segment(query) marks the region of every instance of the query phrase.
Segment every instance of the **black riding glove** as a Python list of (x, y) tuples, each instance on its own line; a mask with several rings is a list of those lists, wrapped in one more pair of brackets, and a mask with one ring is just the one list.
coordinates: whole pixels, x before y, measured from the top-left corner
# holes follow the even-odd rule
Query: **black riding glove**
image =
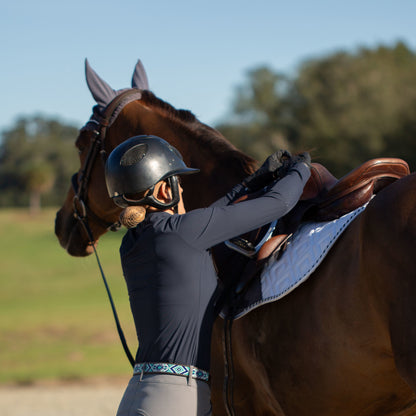
[(288, 151), (284, 150), (279, 150), (268, 157), (260, 168), (255, 172), (244, 180), (243, 184), (250, 192), (254, 192), (259, 190), (263, 188), (278, 178), (282, 177), (287, 171), (290, 165), (291, 155)]

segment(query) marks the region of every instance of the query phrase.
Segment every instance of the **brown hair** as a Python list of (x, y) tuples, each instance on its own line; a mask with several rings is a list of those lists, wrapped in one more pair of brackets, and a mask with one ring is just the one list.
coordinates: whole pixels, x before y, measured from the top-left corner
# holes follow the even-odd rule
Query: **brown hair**
[(120, 221), (123, 226), (127, 228), (133, 228), (137, 226), (141, 222), (145, 219), (146, 213), (146, 208), (143, 206), (130, 206), (122, 210), (120, 217)]
[[(150, 208), (151, 210), (155, 209), (148, 205), (137, 205), (135, 206), (130, 206), (124, 209), (120, 214), (120, 223), (127, 228), (133, 228), (137, 226), (141, 222), (144, 220), (148, 209)], [(126, 195), (129, 199), (138, 200), (142, 199), (148, 194), (149, 190), (147, 190), (139, 194), (130, 195)], [(154, 191), (156, 194), (160, 186), (164, 181), (160, 181), (155, 186)]]

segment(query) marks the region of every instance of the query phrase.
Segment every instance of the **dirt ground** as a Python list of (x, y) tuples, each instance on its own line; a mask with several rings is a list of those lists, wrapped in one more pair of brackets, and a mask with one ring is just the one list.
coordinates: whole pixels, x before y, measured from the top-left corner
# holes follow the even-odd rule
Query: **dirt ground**
[(28, 386), (0, 386), (0, 415), (7, 416), (115, 416), (121, 398), (128, 381), (128, 379), (121, 379), (119, 380), (91, 380), (78, 383), (39, 383)]

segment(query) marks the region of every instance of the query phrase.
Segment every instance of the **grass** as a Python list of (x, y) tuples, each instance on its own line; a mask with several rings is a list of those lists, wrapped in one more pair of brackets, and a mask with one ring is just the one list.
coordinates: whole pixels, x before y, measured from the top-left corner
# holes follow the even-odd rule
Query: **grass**
[[(26, 210), (8, 209), (0, 212), (0, 383), (29, 383), (45, 379), (78, 379), (95, 376), (127, 375), (131, 369), (120, 343), (103, 283), (94, 257), (72, 258), (60, 246), (54, 234), (54, 219), (56, 210), (48, 209), (33, 218)], [(98, 251), (130, 349), (134, 355), (137, 343), (128, 303), (128, 298), (119, 260), (118, 249), (123, 232), (103, 235), (98, 246)]]

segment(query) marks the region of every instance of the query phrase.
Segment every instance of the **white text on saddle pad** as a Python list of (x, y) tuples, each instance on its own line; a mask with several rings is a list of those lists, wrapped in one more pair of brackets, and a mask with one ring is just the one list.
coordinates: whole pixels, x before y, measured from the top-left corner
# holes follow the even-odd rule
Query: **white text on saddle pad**
[(304, 223), (294, 235), (281, 258), (277, 261), (270, 262), (263, 270), (261, 277), (262, 303), (270, 302), (278, 299), (289, 293), (308, 278), (317, 268), (338, 238), (356, 216), (364, 210), (367, 204), (335, 220), (329, 222), (309, 223)]

